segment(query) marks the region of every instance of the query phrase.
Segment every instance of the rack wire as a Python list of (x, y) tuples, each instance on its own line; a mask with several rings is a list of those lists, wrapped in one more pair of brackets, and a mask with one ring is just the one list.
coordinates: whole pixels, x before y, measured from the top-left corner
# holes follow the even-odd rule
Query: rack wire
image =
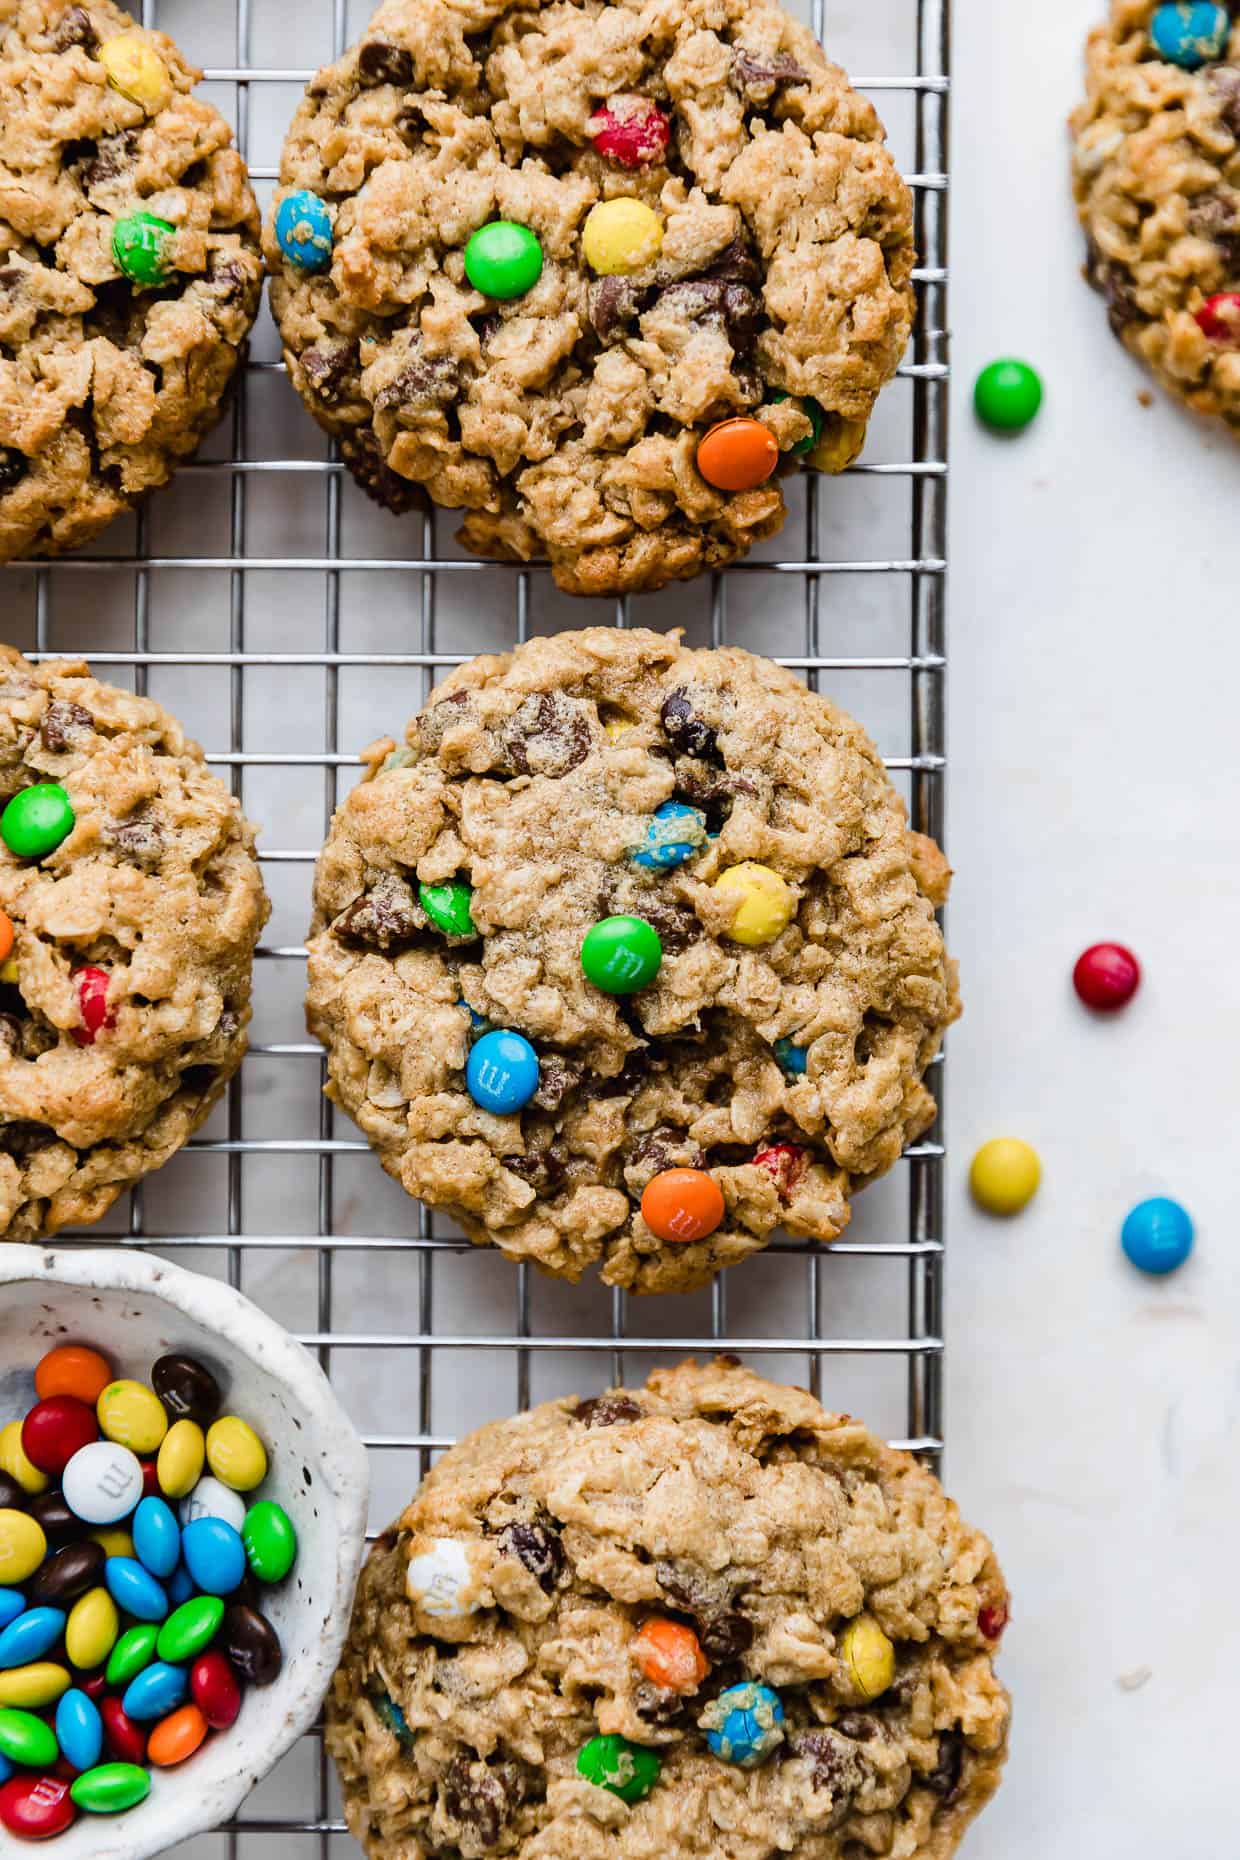
[[(467, 1243), (389, 1185), (354, 1130), (321, 1096), (322, 1053), (304, 1034), (301, 999), (311, 862), (365, 741), (400, 728), (446, 667), (534, 633), (602, 621), (686, 626), (696, 641), (753, 645), (836, 694), (876, 735), (921, 831), (944, 837), (947, 415), (947, 223), (950, 0), (810, 0), (809, 20), (834, 57), (861, 72), (857, 87), (876, 97), (917, 200), (919, 312), (911, 351), (873, 426), (865, 460), (839, 481), (801, 480), (784, 534), (729, 571), (639, 602), (575, 602), (557, 595), (545, 570), (480, 563), (453, 549), (450, 512), (393, 520), (367, 507), (287, 386), (271, 327), (262, 328), (223, 429), (162, 497), (81, 556), (0, 576), (6, 636), (40, 655), (83, 654), (105, 676), (153, 693), (178, 713), (265, 832), (259, 846), (276, 911), (258, 968), (252, 1054), (212, 1124), (184, 1153), (113, 1212), (105, 1231), (230, 1280), (290, 1325), (333, 1377), (373, 1453), (376, 1526), (398, 1510), (437, 1452), (477, 1421), (552, 1394), (638, 1378), (649, 1365), (721, 1347), (867, 1417), (933, 1463), (943, 1450), (943, 1144), (941, 1123), (860, 1206), (848, 1238), (826, 1252), (783, 1240), (699, 1297), (630, 1301), (623, 1292), (556, 1286)], [(168, 29), (206, 68), (207, 93), (230, 115), (261, 196), (274, 178), (283, 129), (312, 67), (286, 63), (289, 18), (281, 0), (143, 0), (142, 21)], [(180, 1850), (183, 1860), (349, 1855), (318, 1731), (259, 1790), (232, 1827)], [(365, 21), (345, 0), (300, 0), (295, 45), (315, 63), (340, 53)]]

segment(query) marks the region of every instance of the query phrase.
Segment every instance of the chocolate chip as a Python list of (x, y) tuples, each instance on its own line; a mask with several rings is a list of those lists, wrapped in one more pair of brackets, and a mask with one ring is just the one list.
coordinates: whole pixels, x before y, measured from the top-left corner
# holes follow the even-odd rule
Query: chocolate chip
[(725, 1579), (710, 1575), (693, 1565), (663, 1561), (656, 1564), (656, 1576), (664, 1593), (680, 1611), (689, 1615), (694, 1621), (703, 1650), (714, 1665), (723, 1664), (738, 1659), (753, 1643), (754, 1629), (752, 1622), (732, 1605), (733, 1593)]
[(63, 52), (75, 47), (80, 47), (93, 54), (98, 49), (98, 39), (89, 15), (83, 7), (73, 7), (62, 17), (54, 42), (54, 50)]
[(574, 1411), (574, 1418), (588, 1428), (605, 1427), (634, 1422), (642, 1418), (644, 1410), (628, 1396), (611, 1394), (582, 1401)]
[(148, 807), (142, 806), (109, 830), (110, 842), (125, 858), (144, 868), (153, 869), (160, 863), (165, 845), (165, 833), (160, 818)]
[(1108, 320), (1113, 332), (1119, 337), (1132, 324), (1142, 319), (1142, 313), (1137, 303), (1131, 277), (1123, 267), (1105, 259), (1097, 245), (1090, 241), (1087, 258), (1087, 277), (1092, 286), (1102, 294), (1107, 304)]
[(242, 294), (245, 288), (247, 275), (241, 264), (234, 259), (213, 264), (209, 281), (219, 302), (226, 303), (236, 301)]
[(673, 1725), (682, 1720), (689, 1712), (700, 1708), (700, 1702), (692, 1694), (688, 1695), (658, 1687), (643, 1680), (634, 1688), (633, 1701), (635, 1710), (652, 1725), (663, 1727)]
[(540, 1054), (540, 1069), (538, 1086), (530, 1102), (536, 1108), (551, 1111), (558, 1109), (565, 1095), (579, 1084), (586, 1070), (584, 1064), (553, 1053)]
[(605, 342), (624, 332), (624, 326), (633, 321), (649, 297), (649, 288), (636, 286), (632, 280), (622, 275), (608, 275), (592, 282), (588, 291), (588, 312), (591, 324), (599, 338)]
[(642, 896), (633, 913), (649, 922), (659, 935), (665, 956), (681, 953), (699, 940), (701, 935), (701, 926), (694, 910), (687, 904), (652, 893)]
[(959, 1730), (950, 1730), (940, 1734), (935, 1768), (925, 1779), (926, 1786), (946, 1801), (951, 1802), (958, 1792), (962, 1775), (964, 1759), (964, 1738)]
[(497, 1539), (502, 1554), (516, 1557), (538, 1580), (543, 1589), (549, 1592), (553, 1589), (566, 1561), (560, 1534), (550, 1527), (535, 1523), (517, 1522), (505, 1528)]
[(778, 52), (773, 54), (755, 53), (739, 47), (734, 50), (729, 80), (733, 88), (748, 102), (762, 104), (769, 102), (778, 88), (786, 84), (810, 84), (810, 75), (790, 55)]
[(381, 453), (376, 435), (369, 427), (354, 430), (340, 440), (341, 456), (355, 480), (367, 495), (384, 509), (398, 515), (426, 507), (426, 495), (420, 486), (392, 471)]
[(136, 131), (124, 130), (99, 140), (97, 144), (84, 144), (81, 156), (75, 160), (66, 159), (66, 166), (76, 173), (80, 184), (86, 192), (123, 174), (134, 165), (138, 151), (138, 137)]
[(662, 704), (660, 715), (664, 734), (679, 754), (696, 757), (714, 757), (719, 753), (716, 733), (697, 713), (685, 688), (678, 688), (669, 694)]
[(504, 1166), (529, 1184), (540, 1194), (553, 1193), (562, 1183), (566, 1174), (566, 1156), (561, 1145), (553, 1140), (545, 1150), (532, 1149), (523, 1154), (502, 1157)]
[(1229, 64), (1219, 64), (1209, 71), (1207, 80), (1218, 100), (1218, 112), (1220, 119), (1233, 136), (1240, 140), (1240, 67)]
[(563, 776), (581, 763), (590, 751), (590, 731), (581, 703), (558, 691), (528, 696), (499, 732), (502, 766), (523, 775)]
[(16, 486), (24, 477), (28, 470), (28, 461), (25, 455), (14, 448), (0, 447), (0, 495), (5, 494)]
[(359, 79), (366, 88), (385, 84), (410, 85), (414, 74), (413, 57), (407, 49), (384, 40), (372, 39), (362, 45), (358, 54)]
[(395, 378), (377, 393), (374, 404), (377, 411), (418, 412), (449, 404), (457, 397), (460, 379), (459, 367), (453, 358), (445, 356), (432, 358), (417, 355)]
[(484, 314), (475, 321), (471, 318), (479, 340), (480, 346), (485, 349), (503, 327), (503, 319), (498, 313), (489, 312)]
[(416, 904), (410, 885), (395, 872), (383, 872), (378, 875), (368, 890), (350, 904), (332, 926), (334, 934), (386, 951), (395, 944), (411, 940), (424, 925), (425, 920)]
[(876, 1719), (866, 1714), (853, 1712), (842, 1715), (836, 1722), (835, 1728), (843, 1735), (857, 1742), (869, 1742), (881, 1734), (881, 1727)]
[(835, 1803), (834, 1826), (843, 1820), (855, 1792), (865, 1780), (866, 1768), (854, 1743), (831, 1727), (816, 1727), (791, 1734), (788, 1754), (809, 1760), (812, 1787), (817, 1792), (830, 1793)]
[(625, 1184), (631, 1194), (639, 1198), (648, 1183), (657, 1175), (669, 1169), (683, 1167), (701, 1169), (706, 1161), (704, 1152), (690, 1141), (685, 1134), (666, 1124), (636, 1138), (624, 1163)]
[(447, 1816), (461, 1828), (472, 1831), (478, 1843), (487, 1849), (497, 1844), (514, 1810), (526, 1796), (524, 1778), (518, 1765), (509, 1761), (491, 1765), (481, 1760), (472, 1760), (462, 1753), (452, 1759), (444, 1774), (441, 1790), (442, 1807)]
[(738, 235), (720, 252), (704, 273), (704, 277), (756, 287), (761, 284), (763, 274), (759, 257), (744, 235)]
[(54, 698), (48, 705), (40, 726), (40, 735), (44, 748), (54, 754), (61, 754), (83, 746), (95, 733), (94, 719), (90, 711), (78, 704)]
[(763, 315), (761, 302), (749, 286), (713, 278), (684, 280), (661, 292), (655, 308), (683, 322), (707, 322), (725, 328), (734, 351), (745, 353), (751, 350), (762, 325)]
[(334, 402), (356, 359), (357, 347), (356, 343), (341, 343), (311, 348), (301, 355), (301, 365), (312, 390), (318, 399), (329, 405)]

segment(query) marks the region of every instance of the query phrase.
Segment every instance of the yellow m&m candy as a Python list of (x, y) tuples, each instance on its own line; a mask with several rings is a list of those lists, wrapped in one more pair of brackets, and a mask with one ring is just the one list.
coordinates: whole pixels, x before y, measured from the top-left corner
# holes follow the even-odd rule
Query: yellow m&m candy
[(158, 111), (169, 99), (172, 88), (167, 68), (163, 61), (138, 33), (123, 33), (108, 40), (99, 48), (98, 57), (108, 74), (109, 83), (122, 94), (151, 113)]
[(784, 879), (770, 868), (758, 862), (748, 861), (724, 871), (715, 882), (714, 889), (727, 900), (735, 900), (736, 910), (727, 934), (731, 940), (750, 947), (762, 946), (774, 940), (794, 918), (797, 907), (796, 895)]
[(663, 227), (659, 216), (647, 205), (633, 197), (621, 197), (596, 204), (587, 216), (582, 237), (584, 257), (591, 268), (600, 275), (622, 274), (638, 270), (651, 263), (659, 256), (663, 238)]
[(0, 1513), (0, 1587), (20, 1587), (40, 1567), (47, 1550), (47, 1539), (42, 1527), (24, 1513), (4, 1508)]
[(99, 1667), (106, 1661), (119, 1634), (119, 1613), (113, 1598), (106, 1588), (98, 1587), (84, 1593), (71, 1609), (65, 1631), (65, 1644), (69, 1659), (75, 1667), (83, 1671), (90, 1671)]
[(150, 1388), (133, 1380), (122, 1380), (110, 1383), (100, 1396), (97, 1405), (97, 1417), (104, 1437), (140, 1456), (154, 1453), (161, 1445), (169, 1429), (168, 1417), (162, 1403)]
[(890, 1687), (895, 1677), (895, 1651), (893, 1645), (876, 1621), (865, 1614), (850, 1622), (840, 1639), (839, 1650), (846, 1674), (856, 1693), (866, 1702), (876, 1699)]
[(161, 1490), (168, 1498), (183, 1498), (191, 1492), (201, 1477), (205, 1461), (205, 1438), (201, 1427), (192, 1420), (183, 1419), (174, 1423), (159, 1449), (157, 1464), (157, 1476)]
[(49, 1490), (51, 1480), (31, 1463), (24, 1450), (22, 1442), (22, 1421), (14, 1420), (0, 1430), (0, 1471), (7, 1473), (28, 1496), (37, 1496)]
[(211, 1471), (222, 1484), (237, 1492), (248, 1492), (261, 1484), (267, 1473), (268, 1463), (266, 1451), (257, 1434), (246, 1422), (235, 1416), (226, 1416), (215, 1422), (208, 1432), (206, 1439), (207, 1458)]
[(1027, 1143), (1017, 1138), (1006, 1137), (989, 1140), (975, 1153), (970, 1171), (970, 1188), (976, 1202), (989, 1213), (1006, 1216), (1018, 1213), (1028, 1205), (1040, 1186), (1041, 1166), (1037, 1152)]
[(70, 1673), (62, 1666), (48, 1662), (40, 1662), (0, 1672), (0, 1707), (24, 1710), (38, 1710), (54, 1703), (71, 1687)]
[(90, 1540), (100, 1545), (104, 1550), (108, 1558), (133, 1559), (135, 1554), (132, 1536), (125, 1530), (113, 1527), (95, 1530), (89, 1534)]

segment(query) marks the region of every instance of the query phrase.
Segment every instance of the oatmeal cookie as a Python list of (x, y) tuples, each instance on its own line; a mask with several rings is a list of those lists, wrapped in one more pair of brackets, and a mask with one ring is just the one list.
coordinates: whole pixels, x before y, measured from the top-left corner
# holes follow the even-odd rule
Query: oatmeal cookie
[[(876, 396), (902, 359), (913, 313), (913, 209), (872, 107), (774, 0), (550, 0), (385, 0), (359, 43), (314, 79), (290, 129), (265, 242), (276, 314), (293, 383), (368, 491), (394, 511), (412, 506), (422, 486), (438, 504), (467, 511), (460, 540), (479, 555), (521, 562), (545, 553), (562, 588), (586, 595), (650, 589), (728, 563), (780, 527), (786, 508), (775, 477), (727, 490), (698, 471), (697, 448), (711, 423), (755, 415), (771, 460), (840, 471), (858, 453)], [(505, 259), (511, 277), (466, 262), (471, 239), (494, 220), (525, 230)]]
[[(0, 904), (13, 931), (12, 953), (0, 970), (0, 1237), (31, 1239), (99, 1218), (125, 1190), (167, 1161), (202, 1123), (243, 1059), (250, 1013), (252, 957), (269, 910), (254, 852), (254, 830), (176, 721), (154, 702), (96, 681), (82, 660), (33, 665), (6, 646), (0, 652)], [(38, 838), (35, 799), (52, 811), (53, 826)]]
[(64, 0), (0, 0), (0, 559), (53, 555), (86, 542), (150, 488), (163, 484), (214, 423), (257, 312), (262, 275), (257, 206), (228, 125), (214, 108), (190, 94), (199, 76), (163, 33), (142, 29), (111, 0), (68, 6)]
[(1111, 327), (1129, 350), (1151, 368), (1164, 387), (1197, 411), (1221, 417), (1240, 430), (1240, 24), (1221, 6), (1156, 6), (1153, 0), (1113, 0), (1109, 23), (1092, 32), (1087, 51), (1087, 99), (1073, 115), (1075, 194), (1087, 241), (1087, 277), (1105, 299)]
[[(786, 671), (738, 649), (687, 651), (672, 634), (599, 628), (542, 639), (455, 670), (408, 727), (406, 748), (377, 744), (366, 776), (338, 812), (318, 865), (310, 941), (308, 1023), (329, 1051), (329, 1094), (357, 1120), (387, 1169), (411, 1194), (448, 1213), (471, 1238), (575, 1281), (597, 1261), (607, 1282), (645, 1292), (692, 1288), (767, 1243), (776, 1228), (830, 1242), (848, 1223), (850, 1192), (886, 1170), (936, 1116), (923, 1076), (960, 1005), (936, 916), (951, 875), (936, 845), (908, 830), (905, 808), (870, 741), (853, 721)], [(647, 1197), (653, 1181), (688, 1170), (718, 1208), (714, 1232), (654, 1231)], [(470, 1073), (498, 1029), (515, 1036), (536, 1088), (521, 1106), (504, 1110)], [(610, 993), (587, 978), (583, 945), (598, 923), (618, 919), (623, 956), (635, 947), (644, 961), (637, 992)]]
[(529, 1860), (860, 1860), (861, 1855), (946, 1860), (998, 1785), (1006, 1751), (1010, 1702), (992, 1667), (1009, 1608), (1004, 1580), (987, 1538), (967, 1525), (930, 1471), (800, 1390), (769, 1383), (726, 1359), (654, 1373), (643, 1390), (553, 1402), (475, 1433), (441, 1458), (398, 1523), (378, 1540), (363, 1574), (348, 1643), (328, 1701), (328, 1746), (340, 1770), (349, 1829), (375, 1860), (479, 1860), (494, 1854)]

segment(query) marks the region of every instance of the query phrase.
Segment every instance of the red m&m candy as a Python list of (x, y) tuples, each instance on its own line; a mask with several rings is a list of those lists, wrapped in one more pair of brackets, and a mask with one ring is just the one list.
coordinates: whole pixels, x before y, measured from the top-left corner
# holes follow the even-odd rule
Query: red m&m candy
[(72, 1396), (56, 1396), (36, 1404), (25, 1417), (22, 1428), (22, 1446), (27, 1458), (42, 1472), (58, 1478), (78, 1450), (95, 1442), (100, 1435), (94, 1410)]
[(782, 1199), (787, 1199), (792, 1189), (803, 1174), (807, 1165), (807, 1153), (802, 1146), (783, 1142), (756, 1153), (752, 1160), (754, 1166), (762, 1169), (771, 1176)]
[(211, 1728), (218, 1731), (226, 1730), (234, 1723), (241, 1709), (241, 1692), (236, 1676), (224, 1655), (214, 1649), (195, 1658), (190, 1670), (190, 1684), (192, 1699)]
[(1087, 948), (1078, 959), (1073, 972), (1074, 987), (1082, 1002), (1095, 1011), (1112, 1012), (1124, 1007), (1137, 991), (1141, 978), (1140, 964), (1134, 954), (1124, 946), (1113, 943), (1100, 943)]
[(125, 1711), (119, 1697), (108, 1697), (100, 1701), (99, 1708), (103, 1721), (106, 1742), (111, 1753), (120, 1762), (142, 1765), (146, 1761), (147, 1737), (145, 1732)]
[(597, 151), (626, 169), (633, 170), (661, 160), (666, 153), (670, 132), (668, 118), (655, 105), (640, 97), (617, 97), (590, 118), (587, 127)]
[(1210, 341), (1240, 346), (1240, 292), (1222, 292), (1210, 297), (1201, 306), (1195, 314), (1198, 326)]
[(78, 971), (75, 977), (78, 992), (82, 1026), (73, 1030), (73, 1037), (80, 1046), (93, 1045), (99, 1032), (115, 1024), (115, 1016), (109, 1012), (107, 1001), (109, 977), (106, 971), (92, 966)]
[(0, 1789), (0, 1824), (17, 1838), (29, 1841), (44, 1841), (65, 1832), (76, 1819), (76, 1810), (69, 1797), (70, 1783), (52, 1776), (16, 1775)]

